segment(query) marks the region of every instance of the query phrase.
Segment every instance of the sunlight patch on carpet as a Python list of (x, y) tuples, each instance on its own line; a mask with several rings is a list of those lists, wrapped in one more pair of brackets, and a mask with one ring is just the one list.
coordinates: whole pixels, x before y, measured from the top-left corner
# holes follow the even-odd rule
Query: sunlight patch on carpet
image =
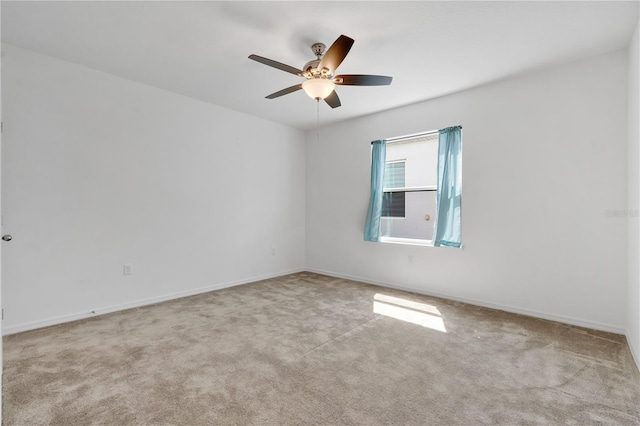
[(435, 306), (377, 293), (374, 295), (373, 308), (373, 313), (384, 315), (396, 319), (446, 333), (446, 329), (440, 312)]

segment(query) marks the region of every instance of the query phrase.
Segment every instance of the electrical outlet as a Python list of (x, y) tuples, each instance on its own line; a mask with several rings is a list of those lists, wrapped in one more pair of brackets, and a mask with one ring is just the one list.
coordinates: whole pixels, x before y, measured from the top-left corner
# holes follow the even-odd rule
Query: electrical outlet
[(124, 264), (123, 267), (123, 274), (126, 275), (132, 275), (132, 265), (130, 264)]
[(271, 249), (271, 255), (274, 256), (276, 255), (276, 249), (277, 248), (273, 247)]
[(410, 264), (414, 263), (413, 262), (413, 255), (409, 255), (408, 258), (409, 265)]

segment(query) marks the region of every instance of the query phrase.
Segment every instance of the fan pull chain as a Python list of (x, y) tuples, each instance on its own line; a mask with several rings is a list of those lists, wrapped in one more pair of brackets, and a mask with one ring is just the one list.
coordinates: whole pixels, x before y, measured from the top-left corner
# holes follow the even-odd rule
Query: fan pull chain
[(319, 130), (319, 118), (320, 120), (319, 113), (319, 99), (317, 99), (317, 122), (316, 131), (317, 143), (321, 142), (320, 141)]

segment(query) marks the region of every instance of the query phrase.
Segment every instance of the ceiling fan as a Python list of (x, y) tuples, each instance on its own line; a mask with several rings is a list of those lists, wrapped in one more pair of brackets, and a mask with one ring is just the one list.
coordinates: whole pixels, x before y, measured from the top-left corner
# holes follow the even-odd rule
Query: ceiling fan
[(311, 98), (318, 100), (323, 99), (330, 107), (335, 108), (341, 106), (340, 100), (335, 91), (335, 85), (368, 86), (391, 85), (392, 77), (375, 75), (351, 74), (334, 75), (336, 69), (342, 62), (353, 45), (354, 40), (341, 34), (325, 53), (326, 46), (322, 43), (315, 43), (310, 47), (317, 58), (306, 63), (302, 70), (267, 58), (252, 54), (248, 58), (266, 65), (306, 78), (304, 82), (281, 90), (265, 97), (269, 100), (303, 89)]

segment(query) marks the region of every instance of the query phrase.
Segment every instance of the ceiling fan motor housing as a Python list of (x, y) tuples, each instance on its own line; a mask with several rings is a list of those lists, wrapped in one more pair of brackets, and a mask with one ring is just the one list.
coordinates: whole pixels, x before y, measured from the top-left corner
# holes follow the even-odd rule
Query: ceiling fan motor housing
[(320, 62), (320, 59), (316, 59), (306, 63), (303, 68), (303, 71), (313, 73), (314, 70), (316, 70)]
[(317, 68), (325, 51), (326, 45), (322, 43), (315, 43), (310, 47), (317, 58), (306, 63), (303, 68), (303, 76), (307, 78), (330, 78), (329, 71), (328, 69), (321, 70)]
[(318, 69), (318, 67), (321, 60), (318, 59), (307, 62), (303, 68), (302, 76), (309, 78), (332, 78), (332, 76), (327, 68)]

